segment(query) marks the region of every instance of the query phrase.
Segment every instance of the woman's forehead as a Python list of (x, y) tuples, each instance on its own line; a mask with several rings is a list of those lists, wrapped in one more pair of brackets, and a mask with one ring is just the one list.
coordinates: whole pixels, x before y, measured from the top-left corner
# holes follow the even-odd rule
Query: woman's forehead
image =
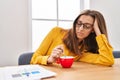
[(93, 23), (94, 20), (91, 16), (87, 15), (83, 15), (79, 17), (78, 22), (81, 21), (83, 23)]

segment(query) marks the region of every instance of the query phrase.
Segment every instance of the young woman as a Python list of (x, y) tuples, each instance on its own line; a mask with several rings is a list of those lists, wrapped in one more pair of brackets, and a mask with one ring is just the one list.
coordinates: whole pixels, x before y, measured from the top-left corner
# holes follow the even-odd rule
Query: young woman
[(79, 15), (78, 16), (73, 23), (73, 27), (70, 29), (65, 29), (58, 27), (59, 26), (53, 28), (48, 34), (43, 41), (40, 46), (35, 52), (32, 57), (31, 62), (31, 64), (41, 64), (45, 65), (50, 64), (56, 62), (56, 61), (59, 57), (63, 55), (74, 56), (74, 61), (80, 61), (89, 63), (94, 64), (98, 64), (103, 65), (110, 66), (114, 64), (113, 49), (109, 43), (108, 38), (107, 32), (106, 25), (103, 15), (99, 12), (94, 10), (85, 10)]

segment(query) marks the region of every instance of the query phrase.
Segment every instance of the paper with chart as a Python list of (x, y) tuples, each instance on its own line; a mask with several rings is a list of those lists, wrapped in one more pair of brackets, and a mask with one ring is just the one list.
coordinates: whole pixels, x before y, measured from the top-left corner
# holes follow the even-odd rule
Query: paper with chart
[(56, 73), (52, 71), (48, 70), (44, 68), (39, 65), (25, 65), (21, 66), (16, 66), (6, 67), (0, 68), (0, 80), (40, 80), (42, 78), (51, 77), (56, 75)]

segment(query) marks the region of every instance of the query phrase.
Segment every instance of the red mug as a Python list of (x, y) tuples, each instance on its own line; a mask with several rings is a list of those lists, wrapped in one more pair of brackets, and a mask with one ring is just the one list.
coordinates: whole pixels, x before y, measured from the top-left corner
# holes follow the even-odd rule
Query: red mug
[(59, 61), (59, 62), (63, 68), (70, 68), (72, 65), (74, 61), (74, 57), (72, 56), (61, 56), (58, 61)]

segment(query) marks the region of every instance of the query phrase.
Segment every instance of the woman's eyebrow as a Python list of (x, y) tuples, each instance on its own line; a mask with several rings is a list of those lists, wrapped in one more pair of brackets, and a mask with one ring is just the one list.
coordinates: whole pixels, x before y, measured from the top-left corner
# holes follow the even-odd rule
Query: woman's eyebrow
[[(84, 23), (82, 24), (87, 24), (92, 25), (94, 24), (88, 23)], [(78, 23), (82, 23), (83, 22), (81, 21), (77, 21)]]

